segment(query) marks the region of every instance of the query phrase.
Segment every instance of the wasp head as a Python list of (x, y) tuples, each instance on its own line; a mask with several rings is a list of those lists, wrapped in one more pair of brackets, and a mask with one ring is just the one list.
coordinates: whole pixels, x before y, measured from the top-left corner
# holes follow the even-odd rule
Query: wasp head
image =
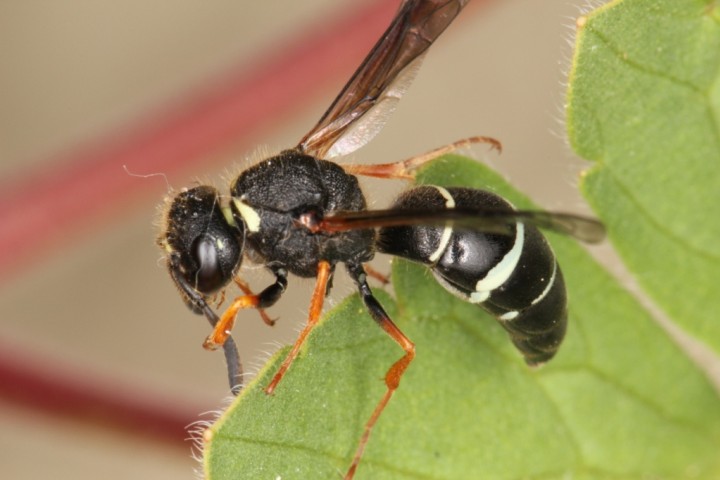
[(228, 284), (241, 264), (244, 227), (237, 224), (221, 205), (219, 192), (215, 188), (208, 186), (198, 186), (181, 192), (168, 202), (164, 229), (157, 242), (166, 252), (170, 274), (182, 293), (190, 308), (199, 313), (204, 307), (204, 296), (218, 291)]

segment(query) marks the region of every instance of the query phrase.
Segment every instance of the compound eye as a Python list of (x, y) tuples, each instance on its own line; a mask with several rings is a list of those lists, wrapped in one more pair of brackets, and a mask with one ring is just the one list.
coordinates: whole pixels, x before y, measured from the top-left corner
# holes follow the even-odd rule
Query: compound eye
[(193, 280), (197, 290), (203, 293), (210, 293), (216, 291), (224, 285), (225, 280), (216, 244), (213, 238), (207, 235), (201, 235), (193, 242), (192, 249), (192, 255), (198, 267)]

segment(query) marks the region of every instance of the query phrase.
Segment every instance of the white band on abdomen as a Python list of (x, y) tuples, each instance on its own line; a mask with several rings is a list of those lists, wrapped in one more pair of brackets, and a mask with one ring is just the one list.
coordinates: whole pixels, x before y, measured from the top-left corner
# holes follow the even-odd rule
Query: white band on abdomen
[[(442, 255), (447, 247), (453, 232), (452, 226), (446, 225), (443, 230), (438, 247), (430, 256), (428, 260), (434, 264)], [(447, 209), (451, 209), (455, 207), (455, 202), (451, 194), (444, 188), (435, 186), (437, 190), (445, 199), (445, 206)]]
[(516, 225), (516, 234), (514, 243), (511, 249), (502, 259), (499, 263), (489, 270), (485, 277), (477, 282), (475, 289), (478, 292), (490, 292), (500, 286), (507, 281), (514, 271), (517, 266), (521, 254), (523, 249), (524, 239), (524, 225), (518, 222)]

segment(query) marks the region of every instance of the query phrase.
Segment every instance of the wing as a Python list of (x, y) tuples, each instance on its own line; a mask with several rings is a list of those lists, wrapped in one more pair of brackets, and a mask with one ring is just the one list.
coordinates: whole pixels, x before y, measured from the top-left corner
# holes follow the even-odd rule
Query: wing
[(322, 219), (317, 226), (318, 231), (333, 232), (384, 227), (419, 225), (442, 225), (451, 224), (455, 227), (478, 230), (489, 233), (508, 234), (508, 224), (520, 222), (568, 235), (587, 243), (597, 243), (605, 239), (605, 228), (599, 221), (591, 218), (570, 214), (528, 210), (503, 210), (460, 208), (442, 210), (392, 209), (355, 212), (335, 212)]
[(469, 0), (405, 0), (389, 27), (319, 121), (300, 142), (297, 148), (306, 153), (321, 158), (330, 158), (351, 153), (368, 143), (382, 128), (414, 78), (425, 52), (454, 19)]

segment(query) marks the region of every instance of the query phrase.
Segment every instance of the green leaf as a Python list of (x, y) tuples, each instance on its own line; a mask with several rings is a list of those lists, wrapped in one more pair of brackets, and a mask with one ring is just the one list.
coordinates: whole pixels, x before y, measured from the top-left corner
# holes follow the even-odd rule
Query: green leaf
[[(392, 479), (711, 478), (720, 478), (720, 400), (703, 375), (623, 289), (572, 240), (551, 234), (550, 238), (563, 269), (570, 299), (570, 323), (567, 338), (557, 357), (541, 369), (529, 370), (496, 321), (474, 306), (453, 297), (440, 287), (425, 268), (397, 260), (392, 273), (396, 302), (381, 291), (375, 293), (402, 330), (417, 344), (417, 354), (397, 392), (376, 425), (355, 479)], [(212, 428), (205, 454), (207, 480), (242, 479), (340, 479), (349, 466), (364, 425), (384, 391), (383, 374), (403, 353), (372, 321), (355, 295), (330, 312), (309, 338), (306, 346), (272, 397), (262, 392), (288, 349), (279, 352)], [(419, 176), (420, 182), (493, 189), (522, 209), (533, 206), (492, 172), (471, 160), (450, 156), (429, 165)]]
[(591, 204), (608, 228), (614, 246), (644, 289), (671, 318), (686, 330), (720, 351), (720, 214), (717, 209), (720, 203), (720, 4), (715, 0), (626, 0), (614, 2), (588, 16), (580, 27), (568, 101), (568, 128), (574, 150), (596, 163), (584, 180), (583, 187)]

